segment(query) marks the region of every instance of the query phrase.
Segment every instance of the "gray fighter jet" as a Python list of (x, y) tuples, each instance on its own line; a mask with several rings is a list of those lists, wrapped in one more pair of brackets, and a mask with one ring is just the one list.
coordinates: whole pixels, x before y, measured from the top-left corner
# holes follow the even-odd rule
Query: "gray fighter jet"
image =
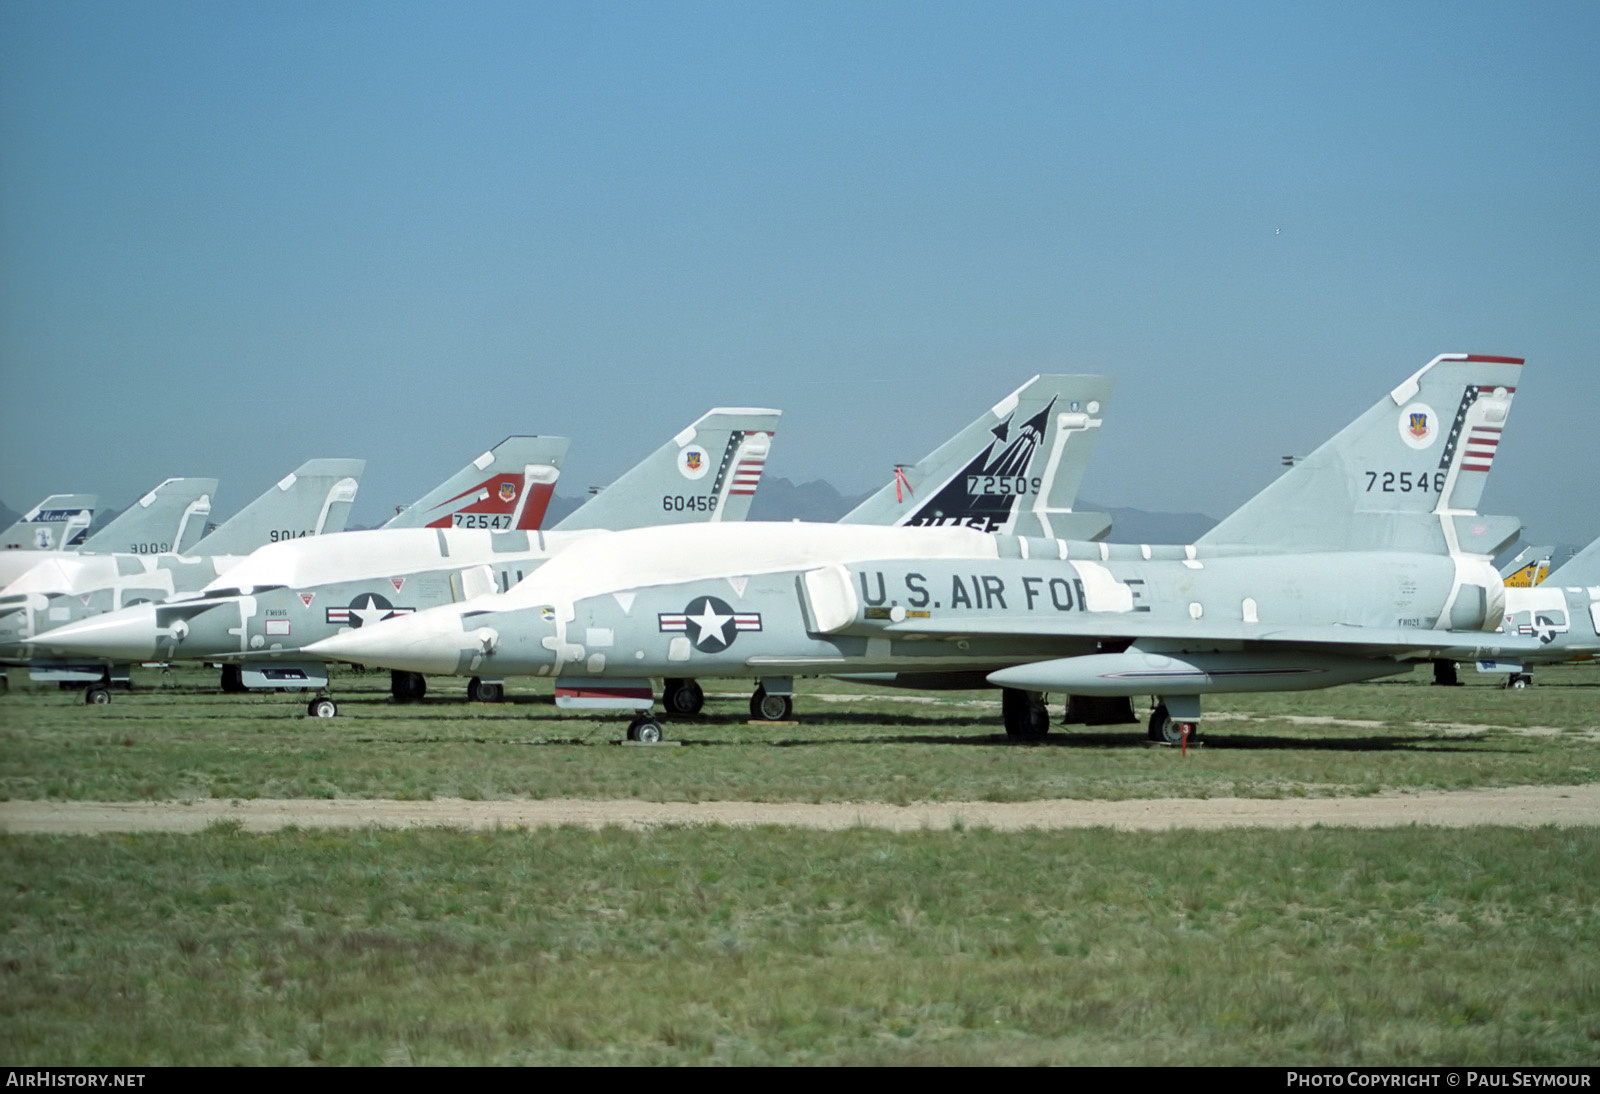
[[(34, 644), (37, 649), (126, 660), (171, 659), (223, 661), (225, 689), (323, 688), (328, 683), (325, 663), (298, 655), (304, 645), (343, 630), (372, 626), (383, 619), (509, 587), (557, 552), (612, 527), (744, 520), (760, 480), (780, 414), (773, 409), (719, 408), (708, 412), (546, 533), (519, 527), (499, 531), (459, 516), (420, 528), (397, 527), (270, 545), (221, 574), (194, 597), (127, 609), (42, 635)], [(397, 671), (391, 679), (392, 694), (402, 702), (424, 698), (426, 686), (421, 674)], [(499, 679), (474, 679), (468, 693), (475, 700), (496, 701), (503, 695)], [(330, 701), (315, 712), (330, 716), (337, 711)], [(469, 496), (490, 489), (482, 484), (471, 487)], [(426, 499), (408, 511), (427, 509)]]
[(343, 528), (364, 467), (362, 460), (322, 459), (307, 461), (228, 521), (198, 541), (188, 553), (154, 553), (66, 554), (38, 565), (0, 591), (0, 659), (9, 664), (27, 664), (33, 679), (87, 683), (86, 701), (109, 702), (108, 683), (126, 683), (128, 667), (70, 655), (40, 654), (24, 645), (28, 638), (126, 605), (161, 600), (177, 592), (196, 589), (264, 542), (289, 541)]
[(1521, 359), (1450, 354), (1430, 362), (1194, 545), (1159, 547), (998, 535), (969, 528), (804, 525), (693, 527), (612, 533), (552, 561), (507, 593), (488, 595), (324, 639), (307, 652), (417, 672), (554, 676), (558, 705), (579, 696), (636, 712), (628, 736), (659, 740), (661, 723), (651, 712), (654, 676), (756, 676), (782, 684), (792, 675), (858, 672), (982, 674), (1002, 689), (1005, 729), (1018, 738), (1038, 737), (1049, 726), (1040, 692), (1158, 697), (1149, 732), (1158, 739), (1185, 739), (1199, 729), (1202, 694), (1319, 688), (1407, 671), (1416, 663), (1464, 648), (1489, 658), (1533, 648), (1537, 640), (1498, 633), (1506, 591), (1488, 556), (1516, 533), (1516, 521), (1475, 514), (1521, 372)]

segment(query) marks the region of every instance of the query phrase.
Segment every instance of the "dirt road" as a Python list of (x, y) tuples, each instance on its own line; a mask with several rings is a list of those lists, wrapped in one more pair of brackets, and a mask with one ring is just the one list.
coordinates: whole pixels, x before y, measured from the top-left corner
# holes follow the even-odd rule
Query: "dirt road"
[(198, 800), (191, 802), (0, 802), (0, 833), (195, 832), (217, 822), (237, 822), (246, 831), (269, 831), (292, 825), (308, 828), (411, 827), (439, 826), (469, 828), (574, 826), (592, 828), (614, 825), (634, 829), (687, 825), (783, 826), (823, 829), (867, 827), (901, 831), (969, 826), (1005, 830), (1105, 827), (1126, 830), (1311, 827), (1476, 826), (1600, 826), (1600, 784), (1324, 798), (1264, 799), (1154, 799), (1115, 801), (1053, 800), (1007, 803), (984, 802), (918, 803), (903, 806), (880, 803), (647, 802), (632, 800), (462, 800), (403, 801), (364, 799), (310, 800)]

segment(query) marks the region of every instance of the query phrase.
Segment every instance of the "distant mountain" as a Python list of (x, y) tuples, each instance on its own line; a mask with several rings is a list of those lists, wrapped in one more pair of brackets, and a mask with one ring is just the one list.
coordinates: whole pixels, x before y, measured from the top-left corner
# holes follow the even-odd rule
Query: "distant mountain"
[(1079, 511), (1107, 513), (1113, 520), (1111, 531), (1105, 539), (1109, 542), (1161, 544), (1190, 544), (1217, 524), (1217, 520), (1203, 514), (1150, 512), (1137, 509), (1106, 506), (1090, 501), (1083, 501), (1074, 508)]

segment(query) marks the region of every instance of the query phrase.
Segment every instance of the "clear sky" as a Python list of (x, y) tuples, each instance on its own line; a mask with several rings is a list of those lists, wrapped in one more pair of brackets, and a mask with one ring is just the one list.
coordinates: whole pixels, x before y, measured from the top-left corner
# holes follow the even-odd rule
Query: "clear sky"
[(0, 13), (0, 498), (18, 510), (57, 490), (87, 490), (120, 507), (169, 474), (220, 476), (219, 514), (229, 514), (309, 456), (360, 456), (370, 461), (354, 519), (371, 523), (511, 432), (572, 436), (564, 494), (607, 481), (714, 403), (784, 409), (769, 473), (863, 492), (1037, 371), (1109, 373), (1119, 385), (1083, 496), (1110, 505), (1222, 515), (1440, 351), (1526, 356), (1529, 366), (1483, 508), (1523, 516), (1533, 540), (1584, 543), (1600, 532), (1600, 4), (1534, 3), (824, 3), (354, 3), (6, 0)]

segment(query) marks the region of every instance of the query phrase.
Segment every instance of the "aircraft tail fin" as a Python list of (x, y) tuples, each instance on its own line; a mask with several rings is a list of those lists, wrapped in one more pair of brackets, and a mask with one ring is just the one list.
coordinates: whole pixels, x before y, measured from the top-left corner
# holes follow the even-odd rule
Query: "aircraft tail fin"
[(218, 483), (215, 478), (168, 478), (127, 508), (85, 542), (84, 552), (151, 554), (188, 551), (203, 537)]
[(1477, 516), (1476, 511), (1520, 377), (1522, 359), (1446, 353), (1434, 359), (1195, 542), (1200, 545), (1231, 545), (1253, 549), (1324, 550), (1396, 549), (1447, 553), (1492, 553), (1516, 535), (1514, 518)]
[(1600, 586), (1600, 539), (1596, 539), (1550, 573), (1544, 582), (1552, 587), (1571, 586)]
[(713, 408), (555, 526), (555, 530), (618, 529), (708, 521), (744, 521), (762, 475), (781, 411), (757, 408)]
[(196, 544), (191, 553), (202, 555), (246, 555), (267, 543), (343, 531), (366, 463), (360, 459), (314, 459), (306, 462)]
[(1114, 382), (1106, 376), (1043, 375), (1034, 377), (914, 465), (896, 467), (891, 481), (844, 517), (840, 523), (896, 525), (954, 525), (1019, 535), (1084, 539), (1099, 538), (1111, 525), (1104, 514), (1071, 513)]
[(479, 528), (503, 530), (535, 530), (540, 529), (570, 442), (564, 437), (510, 436), (411, 505), (401, 510), (382, 527)]
[(98, 499), (94, 494), (57, 494), (48, 497), (30, 510), (0, 535), (0, 549), (75, 551), (84, 544)]

